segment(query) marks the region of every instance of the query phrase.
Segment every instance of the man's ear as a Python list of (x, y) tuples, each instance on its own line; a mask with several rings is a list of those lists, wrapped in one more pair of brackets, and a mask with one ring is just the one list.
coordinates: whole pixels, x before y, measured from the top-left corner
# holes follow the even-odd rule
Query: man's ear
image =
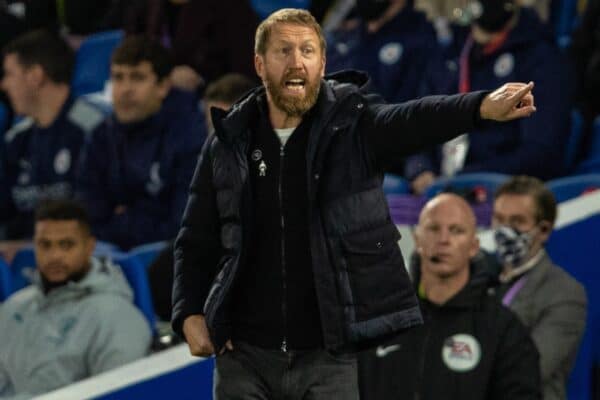
[(541, 234), (542, 239), (542, 243), (545, 243), (548, 239), (552, 231), (552, 224), (548, 221), (544, 220), (539, 223), (540, 236)]
[(326, 57), (327, 56), (323, 55), (322, 60), (321, 79), (322, 78), (325, 76), (326, 64)]
[(254, 58), (254, 62), (255, 68), (257, 74), (261, 79), (263, 78), (264, 68), (264, 60), (262, 56), (258, 54), (255, 54)]

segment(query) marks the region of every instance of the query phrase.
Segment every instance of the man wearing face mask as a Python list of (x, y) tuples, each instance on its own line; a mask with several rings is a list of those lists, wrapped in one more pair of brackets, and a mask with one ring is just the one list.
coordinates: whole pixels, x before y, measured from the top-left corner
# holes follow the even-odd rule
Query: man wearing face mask
[(382, 95), (387, 102), (405, 101), (417, 97), (419, 85), (423, 78), (427, 61), (437, 49), (436, 35), (432, 26), (426, 19), (424, 14), (414, 9), (414, 0), (356, 0), (356, 18), (348, 20), (328, 37), (327, 70), (331, 72), (352, 68), (368, 72), (374, 90)]
[[(425, 94), (437, 94), (463, 92), (513, 81), (536, 81), (537, 99), (541, 111), (531, 118), (503, 125), (487, 124), (425, 153), (408, 158), (404, 171), (406, 178), (410, 180), (415, 193), (421, 193), (439, 176), (451, 176), (457, 173), (491, 171), (513, 175), (524, 174), (546, 179), (561, 175), (566, 167), (562, 161), (564, 157), (562, 150), (566, 146), (569, 129), (569, 118), (572, 101), (572, 83), (567, 65), (554, 43), (554, 39), (548, 28), (542, 24), (533, 10), (519, 7), (513, 0), (482, 0), (471, 3), (467, 10), (475, 18), (467, 36), (456, 31), (454, 42), (443, 57), (431, 62), (423, 88)], [(474, 134), (483, 131), (484, 135)]]
[(574, 362), (585, 325), (587, 303), (585, 291), (582, 285), (561, 268), (553, 264), (544, 249), (544, 245), (551, 233), (556, 216), (556, 202), (551, 192), (536, 178), (518, 175), (502, 185), (496, 192), (493, 210), (493, 222), (498, 258), (502, 265), (497, 293), (505, 305), (511, 308), (528, 328), (540, 354), (540, 363), (544, 396), (544, 400), (564, 399), (566, 382)]

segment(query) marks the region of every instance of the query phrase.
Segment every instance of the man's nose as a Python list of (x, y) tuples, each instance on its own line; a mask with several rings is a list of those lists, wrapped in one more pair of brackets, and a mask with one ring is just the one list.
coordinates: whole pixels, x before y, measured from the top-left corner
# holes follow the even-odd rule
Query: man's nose
[(292, 51), (290, 59), (290, 66), (293, 68), (301, 68), (303, 67), (302, 58), (302, 54), (300, 48), (296, 50)]

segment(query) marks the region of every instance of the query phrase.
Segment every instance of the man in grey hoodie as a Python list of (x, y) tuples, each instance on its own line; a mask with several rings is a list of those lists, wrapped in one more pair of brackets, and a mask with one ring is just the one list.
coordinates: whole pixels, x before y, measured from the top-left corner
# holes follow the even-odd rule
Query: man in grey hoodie
[(38, 270), (33, 284), (10, 297), (0, 308), (0, 399), (26, 398), (55, 389), (143, 357), (149, 349), (151, 338), (150, 328), (143, 316), (134, 306), (132, 292), (118, 267), (91, 257), (95, 243), (84, 208), (73, 202), (61, 200), (47, 203), (38, 208), (35, 219), (34, 248)]

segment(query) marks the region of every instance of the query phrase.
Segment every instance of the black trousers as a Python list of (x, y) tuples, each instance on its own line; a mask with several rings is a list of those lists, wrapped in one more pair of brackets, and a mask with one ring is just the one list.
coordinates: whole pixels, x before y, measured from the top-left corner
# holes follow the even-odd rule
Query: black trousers
[(234, 350), (217, 357), (214, 378), (214, 400), (239, 400), (243, 399), (266, 400), (359, 400), (356, 357), (352, 354), (335, 355), (325, 350), (304, 351), (300, 352), (289, 351), (285, 353), (277, 350), (268, 350), (242, 343), (234, 343)]

